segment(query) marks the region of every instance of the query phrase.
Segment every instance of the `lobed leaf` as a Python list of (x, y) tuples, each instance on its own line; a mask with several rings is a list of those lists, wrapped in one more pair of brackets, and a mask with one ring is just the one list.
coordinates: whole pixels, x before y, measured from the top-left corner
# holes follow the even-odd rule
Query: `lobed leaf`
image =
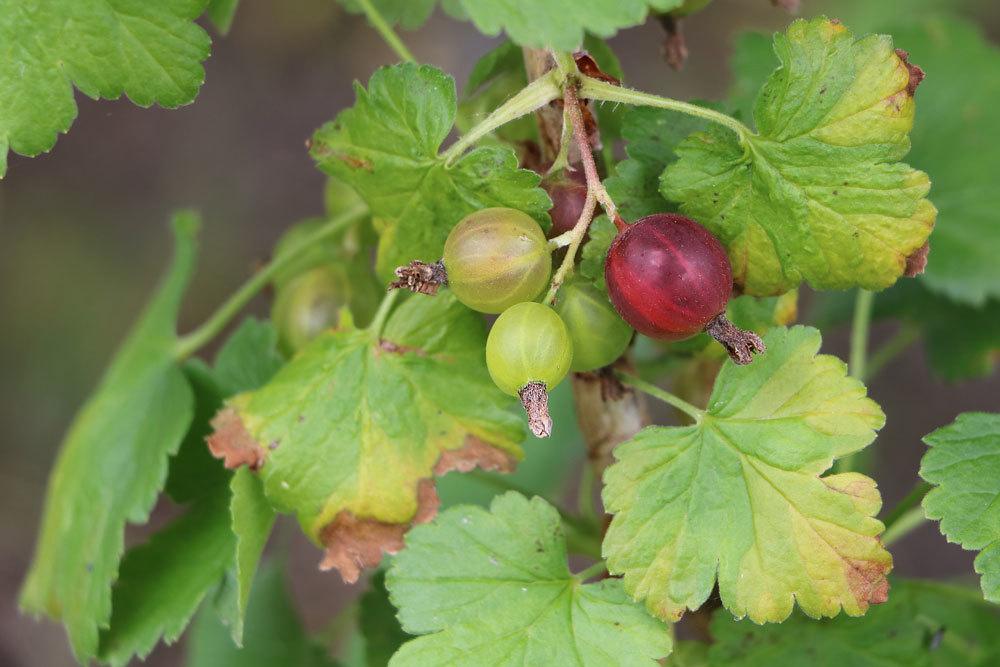
[(509, 400), (492, 385), (484, 364), (485, 333), (481, 319), (445, 292), (435, 297), (413, 297), (396, 310), (382, 332), (346, 329), (324, 333), (307, 346), (263, 388), (233, 397), (215, 419), (216, 431), (209, 442), (217, 456), (225, 456), (230, 463), (246, 462), (259, 469), (268, 500), (279, 510), (296, 513), (307, 535), (328, 547), (323, 568), (337, 567), (346, 581), (356, 581), (362, 568), (379, 563), (382, 551), (396, 552), (402, 545), (402, 535), (412, 522), (426, 520), (436, 512), (437, 500), (431, 475), (476, 467), (509, 470), (520, 455), (525, 431)]
[(507, 207), (522, 210), (547, 226), (550, 202), (545, 192), (538, 187), (539, 175), (519, 168), (513, 151), (495, 146), (475, 148), (448, 166), (437, 151), (452, 128), (456, 113), (455, 80), (434, 67), (405, 64), (379, 69), (372, 77), (367, 89), (356, 85), (357, 103), (315, 133), (310, 153), (324, 172), (339, 177), (357, 190), (382, 228), (377, 261), (378, 273), (384, 278), (391, 276), (394, 268), (416, 258), (434, 262), (441, 257), (445, 240), (452, 227), (468, 214), (482, 208)]
[(142, 0), (1, 0), (0, 5), (0, 179), (5, 175), (8, 150), (31, 157), (52, 149), (58, 132), (67, 132), (78, 111), (73, 96), (74, 86), (90, 98), (118, 99), (124, 93), (137, 105), (147, 107), (155, 103), (171, 109), (192, 102), (206, 77), (202, 63), (209, 55), (210, 38), (194, 21), (204, 12), (209, 0), (171, 0), (159, 3)]
[(394, 561), (385, 580), (405, 631), (425, 635), (404, 644), (389, 663), (394, 667), (446, 665), (494, 665), (515, 663), (537, 665), (651, 666), (671, 651), (669, 631), (626, 597), (619, 580), (609, 579), (587, 585), (570, 573), (558, 511), (539, 497), (531, 500), (511, 491), (494, 499), (489, 510), (463, 505), (444, 512), (431, 524), (415, 528), (407, 537), (407, 547)]
[(575, 51), (583, 42), (586, 31), (601, 37), (610, 37), (620, 29), (642, 24), (650, 11), (664, 12), (680, 7), (684, 0), (549, 0), (545, 2), (530, 0), (508, 0), (502, 3), (491, 0), (457, 0), (465, 17), (472, 21), (480, 32), (490, 36), (498, 35), (503, 30), (514, 43), (523, 46), (541, 48), (551, 48), (557, 51)]
[(111, 620), (111, 590), (124, 548), (123, 536), (126, 523), (145, 523), (167, 476), (168, 457), (176, 452), (193, 417), (193, 393), (174, 357), (177, 311), (195, 263), (198, 217), (188, 213), (174, 217), (175, 257), (164, 281), (115, 357), (95, 392), (73, 420), (50, 478), (40, 536), (33, 561), (22, 590), (20, 604), (23, 610), (63, 621), (74, 653), (81, 662), (97, 655), (99, 631)]
[(614, 516), (602, 547), (611, 572), (624, 575), (625, 590), (663, 619), (677, 619), (686, 609), (697, 609), (709, 596), (717, 578), (723, 605), (738, 617), (748, 616), (756, 622), (783, 621), (791, 612), (795, 601), (810, 616), (861, 615), (871, 603), (885, 602), (891, 558), (877, 539), (884, 526), (874, 518), (882, 502), (873, 481), (855, 472), (821, 477), (835, 459), (862, 449), (873, 440), (885, 417), (859, 381), (846, 377), (846, 365), (834, 357), (816, 354), (821, 344), (819, 331), (807, 327), (773, 328), (764, 338), (769, 352), (747, 367), (726, 362), (715, 383), (707, 411), (690, 427), (648, 427), (615, 450), (616, 462), (605, 473), (604, 503)]
[(904, 580), (894, 581), (891, 601), (872, 610), (863, 618), (812, 619), (796, 614), (780, 625), (757, 626), (745, 621), (736, 621), (722, 613), (715, 613), (711, 627), (714, 643), (709, 650), (708, 667), (771, 667), (775, 665), (811, 665), (815, 667), (923, 667), (982, 666), (993, 665), (1000, 656), (1000, 643), (996, 631), (1000, 618), (1000, 610), (984, 603), (966, 589), (925, 581)]
[(753, 111), (758, 133), (737, 135), (728, 128), (715, 127), (692, 136), (678, 147), (679, 160), (664, 171), (661, 191), (669, 199), (681, 202), (683, 211), (709, 228), (728, 248), (736, 282), (750, 295), (781, 294), (805, 281), (819, 289), (867, 288), (880, 289), (889, 286), (904, 272), (907, 258), (925, 243), (934, 225), (936, 210), (926, 198), (931, 183), (926, 175), (898, 161), (908, 152), (915, 105), (912, 97), (919, 77), (886, 36), (873, 35), (857, 40), (840, 23), (822, 18), (793, 23), (786, 33), (775, 35), (775, 49), (781, 64), (762, 89)]
[(1000, 414), (963, 413), (952, 424), (937, 430), (925, 437), (924, 442), (931, 448), (922, 458), (920, 476), (935, 486), (924, 499), (923, 506), (928, 518), (940, 521), (940, 529), (950, 542), (956, 542), (966, 549), (980, 551), (973, 566), (982, 577), (983, 593), (987, 600), (1000, 603)]

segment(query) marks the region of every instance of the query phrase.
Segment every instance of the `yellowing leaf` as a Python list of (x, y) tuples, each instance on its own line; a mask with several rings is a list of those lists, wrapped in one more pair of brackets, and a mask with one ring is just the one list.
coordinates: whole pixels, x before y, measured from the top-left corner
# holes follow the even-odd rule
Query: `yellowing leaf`
[(391, 667), (444, 667), (518, 664), (525, 665), (577, 665), (583, 667), (652, 667), (671, 650), (669, 631), (623, 593), (620, 580), (610, 579), (586, 585), (569, 571), (565, 539), (557, 510), (540, 498), (531, 499), (512, 492), (496, 497), (489, 510), (463, 505), (443, 512), (432, 524), (415, 528), (407, 537), (407, 547), (394, 561), (385, 582), (405, 631), (425, 635), (403, 645), (390, 662)]
[(73, 86), (91, 98), (118, 99), (123, 93), (140, 106), (160, 105), (171, 108), (192, 102), (205, 78), (202, 62), (209, 56), (210, 38), (196, 22), (209, 0), (173, 0), (169, 2), (142, 0), (0, 0), (0, 179), (5, 175), (7, 149), (30, 157), (51, 149), (59, 132), (67, 132), (78, 111), (73, 96)]
[(819, 289), (840, 289), (858, 286), (877, 290), (891, 285), (904, 271), (907, 258), (925, 243), (933, 227), (937, 211), (925, 197), (931, 185), (927, 175), (899, 162), (909, 149), (908, 135), (914, 120), (913, 92), (920, 77), (894, 49), (890, 37), (874, 35), (857, 40), (841, 24), (824, 18), (793, 23), (785, 34), (775, 36), (775, 50), (781, 63), (762, 90), (753, 111), (758, 133), (739, 136), (729, 130), (716, 127), (693, 135), (678, 148), (680, 159), (663, 172), (662, 194), (682, 204), (682, 210), (709, 228), (728, 248), (735, 279), (748, 294), (763, 296), (782, 293), (804, 281)]
[(486, 372), (484, 356), (485, 334), (481, 319), (445, 292), (435, 297), (412, 296), (390, 318), (381, 334), (368, 330), (339, 330), (323, 334), (307, 346), (263, 388), (231, 398), (219, 421), (229, 427), (212, 436), (215, 448), (224, 451), (232, 438), (255, 446), (266, 496), (280, 511), (295, 512), (308, 536), (327, 545), (326, 567), (337, 567), (346, 580), (355, 581), (363, 567), (377, 564), (383, 551), (395, 552), (402, 547), (402, 536), (411, 522), (430, 519), (438, 506), (431, 475), (477, 466), (508, 470), (522, 453), (519, 444), (525, 437), (522, 421), (512, 409), (512, 402), (496, 389)]
[(937, 486), (924, 499), (923, 506), (928, 517), (940, 521), (941, 532), (952, 542), (957, 542), (967, 549), (980, 551), (974, 565), (977, 572), (982, 575), (982, 589), (987, 600), (1000, 603), (1000, 414), (966, 413), (959, 416), (954, 423), (930, 434), (923, 439), (931, 448), (922, 458), (920, 477)]
[(863, 614), (870, 604), (885, 601), (891, 558), (877, 539), (884, 526), (874, 518), (882, 502), (872, 479), (852, 473), (821, 477), (835, 459), (866, 447), (885, 418), (860, 382), (846, 377), (844, 364), (833, 356), (817, 355), (821, 340), (815, 328), (772, 329), (764, 338), (769, 352), (747, 367), (725, 362), (706, 410), (691, 427), (649, 427), (615, 450), (617, 462), (605, 472), (604, 506), (615, 515), (602, 546), (610, 571), (624, 575), (625, 589), (663, 619), (677, 619), (685, 609), (697, 609), (710, 595), (717, 576), (723, 604), (737, 617), (748, 616), (756, 622), (781, 621), (791, 613), (795, 600), (808, 615)]

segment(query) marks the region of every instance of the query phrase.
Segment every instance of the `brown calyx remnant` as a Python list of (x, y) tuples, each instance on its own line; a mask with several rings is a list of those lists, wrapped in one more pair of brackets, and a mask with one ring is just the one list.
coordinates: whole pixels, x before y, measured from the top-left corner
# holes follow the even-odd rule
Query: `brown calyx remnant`
[(543, 382), (528, 382), (518, 393), (528, 418), (528, 425), (533, 434), (539, 438), (550, 437), (553, 423), (548, 410), (548, 396), (546, 386)]
[(780, 7), (786, 10), (790, 13), (796, 13), (800, 10), (801, 4), (800, 0), (770, 0), (775, 7)]
[(906, 262), (904, 272), (904, 276), (909, 277), (916, 277), (924, 272), (928, 261), (928, 257), (930, 250), (929, 242), (925, 242), (923, 245), (906, 258)]
[(266, 450), (253, 437), (246, 429), (241, 419), (235, 409), (228, 407), (222, 410), (212, 419), (211, 425), (215, 431), (205, 439), (210, 451), (215, 458), (222, 459), (226, 468), (235, 469), (244, 464), (256, 472), (263, 464), (266, 457)]
[(745, 365), (753, 362), (753, 353), (762, 354), (766, 352), (766, 347), (759, 335), (753, 332), (742, 330), (731, 323), (723, 312), (709, 322), (705, 330), (710, 336), (723, 345), (732, 360), (739, 365)]
[(394, 272), (397, 279), (389, 285), (389, 289), (407, 289), (413, 292), (429, 295), (435, 295), (441, 286), (448, 284), (448, 275), (442, 260), (432, 263), (426, 263), (415, 259), (405, 266), (397, 267)]
[(440, 503), (434, 483), (430, 478), (419, 481), (417, 491), (418, 507), (412, 520), (407, 523), (389, 523), (367, 518), (360, 518), (347, 510), (343, 510), (321, 531), (320, 538), (326, 548), (324, 557), (319, 567), (324, 571), (336, 568), (345, 583), (354, 584), (364, 569), (377, 566), (381, 561), (383, 553), (396, 554), (404, 547), (404, 536), (411, 526), (428, 522), (436, 515)]
[(452, 471), (466, 473), (478, 467), (482, 470), (509, 473), (515, 469), (517, 461), (512, 455), (471, 435), (466, 437), (464, 445), (458, 449), (443, 451), (434, 468), (434, 475), (441, 476)]
[(845, 559), (845, 573), (848, 585), (853, 595), (863, 610), (867, 609), (870, 604), (880, 604), (888, 601), (889, 583), (886, 575), (891, 566), (868, 561)]
[(663, 56), (668, 65), (677, 72), (682, 69), (689, 55), (685, 37), (683, 32), (681, 19), (668, 13), (659, 15), (658, 19), (666, 34), (662, 46)]
[(909, 74), (909, 78), (906, 90), (909, 96), (913, 97), (918, 87), (924, 79), (926, 75), (923, 69), (916, 65), (909, 62), (909, 53), (902, 49), (895, 49), (895, 53), (901, 60), (907, 69)]

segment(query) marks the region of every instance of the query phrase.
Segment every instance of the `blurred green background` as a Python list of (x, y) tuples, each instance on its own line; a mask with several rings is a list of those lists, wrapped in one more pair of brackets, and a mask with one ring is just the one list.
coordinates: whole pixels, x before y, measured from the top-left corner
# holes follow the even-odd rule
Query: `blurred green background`
[[(213, 54), (206, 64), (207, 82), (195, 104), (179, 110), (139, 109), (126, 102), (94, 102), (79, 95), (80, 116), (50, 155), (28, 159), (11, 156), (9, 174), (0, 184), (0, 307), (3, 343), (0, 347), (0, 477), (0, 509), (4, 534), (0, 547), (0, 665), (56, 667), (73, 664), (60, 626), (19, 616), (15, 597), (32, 552), (47, 475), (63, 432), (157, 280), (170, 250), (166, 224), (170, 211), (187, 206), (201, 211), (205, 219), (199, 272), (185, 308), (184, 327), (197, 323), (267, 256), (274, 241), (290, 223), (322, 212), (323, 177), (313, 166), (303, 145), (314, 129), (353, 101), (352, 80), (365, 81), (376, 67), (396, 60), (360, 17), (345, 14), (334, 0), (244, 0), (228, 38), (215, 35)], [(950, 385), (931, 377), (920, 349), (914, 348), (872, 383), (871, 392), (890, 417), (877, 442), (877, 479), (889, 506), (914, 483), (924, 434), (951, 421), (960, 411), (1000, 409), (1000, 382), (996, 377)], [(691, 57), (683, 73), (669, 70), (660, 56), (661, 29), (654, 23), (624, 32), (610, 42), (622, 61), (629, 85), (680, 98), (719, 99), (729, 86), (728, 60), (734, 35), (747, 27), (771, 32), (791, 20), (765, 0), (719, 0), (684, 24)], [(288, 547), (294, 597), (310, 630), (319, 630), (357, 594), (332, 574), (316, 571), (320, 553), (293, 529), (285, 527), (278, 536)], [(450, 71), (461, 84), (477, 58), (498, 43), (438, 13), (422, 30), (402, 34), (419, 59)], [(994, 41), (1000, 34), (1000, 10), (993, 3), (958, 0), (804, 1), (804, 14), (827, 13), (864, 27), (896, 12), (918, 12), (929, 6), (958, 8), (979, 22)], [(926, 526), (894, 548), (897, 573), (951, 578), (971, 574), (971, 557)], [(847, 357), (845, 331), (828, 331), (824, 351)], [(181, 648), (157, 649), (150, 664), (182, 665)], [(875, 328), (876, 342), (892, 332), (891, 324)], [(934, 71), (919, 94), (933, 95)], [(532, 443), (527, 453), (541, 456), (542, 443)], [(570, 474), (576, 462), (551, 465)], [(1000, 137), (982, 137), (990, 150)], [(266, 316), (263, 299), (253, 309)]]

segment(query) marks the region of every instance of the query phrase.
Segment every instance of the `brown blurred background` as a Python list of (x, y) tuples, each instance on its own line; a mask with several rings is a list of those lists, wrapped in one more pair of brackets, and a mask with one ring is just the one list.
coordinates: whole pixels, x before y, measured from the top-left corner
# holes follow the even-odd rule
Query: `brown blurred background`
[[(304, 141), (318, 126), (353, 101), (352, 80), (366, 81), (373, 69), (396, 59), (361, 18), (345, 14), (334, 0), (244, 0), (229, 36), (216, 38), (204, 88), (194, 105), (178, 110), (139, 109), (126, 102), (95, 102), (79, 96), (80, 116), (51, 154), (33, 159), (11, 156), (8, 177), (0, 183), (0, 312), (3, 344), (0, 348), (0, 517), (0, 665), (57, 667), (73, 664), (61, 626), (20, 617), (15, 598), (32, 553), (47, 475), (66, 425), (93, 385), (161, 272), (169, 250), (166, 222), (172, 209), (191, 207), (203, 213), (202, 262), (185, 308), (183, 327), (198, 322), (265, 258), (278, 235), (292, 222), (322, 212), (323, 179), (305, 152)], [(1000, 410), (1000, 380), (995, 378), (949, 386), (930, 376), (920, 350), (915, 348), (872, 383), (871, 391), (890, 417), (878, 440), (878, 481), (890, 506), (914, 484), (923, 435), (967, 410)], [(661, 31), (653, 22), (611, 40), (632, 86), (681, 98), (719, 99), (728, 87), (728, 61), (733, 35), (744, 27), (771, 31), (783, 27), (790, 18), (765, 0), (720, 0), (685, 24), (691, 59), (683, 73), (672, 72), (659, 57)], [(450, 71), (461, 85), (476, 59), (497, 43), (438, 13), (421, 31), (402, 34), (419, 59)], [(336, 575), (317, 573), (318, 552), (292, 529), (282, 535), (292, 543), (293, 591), (311, 629), (319, 629), (356, 593), (340, 584)], [(972, 558), (926, 526), (895, 546), (896, 571), (907, 575), (969, 577)], [(804, 0), (807, 15), (822, 11), (847, 18), (865, 2)], [(982, 3), (962, 2), (995, 39), (1000, 31), (1000, 13)], [(834, 330), (826, 338), (825, 351), (846, 358), (846, 332)], [(181, 665), (181, 648), (154, 652), (153, 665)], [(904, 0), (879, 0), (905, 12), (916, 6)], [(875, 328), (876, 341), (893, 331), (885, 324)]]

